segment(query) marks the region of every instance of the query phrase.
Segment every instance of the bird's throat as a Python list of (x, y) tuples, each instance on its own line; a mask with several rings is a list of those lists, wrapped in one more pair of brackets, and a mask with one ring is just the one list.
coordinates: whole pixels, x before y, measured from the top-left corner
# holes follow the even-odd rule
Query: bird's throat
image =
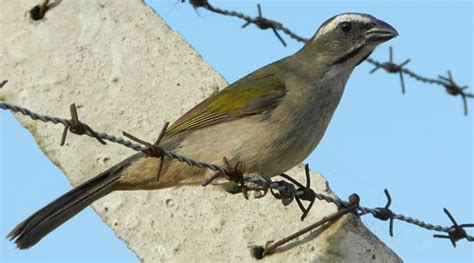
[(334, 65), (341, 64), (358, 55), (362, 50), (364, 46), (365, 45), (362, 45), (346, 53), (337, 59), (332, 65)]

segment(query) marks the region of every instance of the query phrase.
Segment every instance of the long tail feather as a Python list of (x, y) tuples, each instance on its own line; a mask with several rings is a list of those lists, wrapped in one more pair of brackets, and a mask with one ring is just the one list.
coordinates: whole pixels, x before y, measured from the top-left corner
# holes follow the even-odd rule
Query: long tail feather
[(138, 156), (133, 156), (127, 159), (95, 177), (87, 181), (61, 196), (36, 212), (19, 224), (8, 234), (7, 239), (14, 240), (19, 249), (26, 249), (34, 245), (49, 233), (61, 225), (84, 209), (94, 201), (104, 196), (112, 191), (112, 185), (120, 178), (121, 170), (129, 164), (134, 159)]

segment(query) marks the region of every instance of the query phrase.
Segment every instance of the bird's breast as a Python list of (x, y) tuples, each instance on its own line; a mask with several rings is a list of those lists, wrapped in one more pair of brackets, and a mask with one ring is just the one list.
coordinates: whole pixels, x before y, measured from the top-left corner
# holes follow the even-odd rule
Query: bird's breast
[(275, 126), (279, 126), (278, 129), (287, 131), (285, 135), (281, 137), (281, 142), (275, 143), (274, 149), (280, 152), (282, 156), (279, 161), (282, 165), (281, 170), (287, 170), (300, 163), (317, 147), (323, 136), (341, 99), (348, 76), (340, 71), (337, 72), (329, 72), (326, 79), (312, 81), (296, 80), (290, 80), (296, 89), (288, 92), (288, 100), (280, 106), (282, 107), (275, 111), (274, 118), (276, 122)]

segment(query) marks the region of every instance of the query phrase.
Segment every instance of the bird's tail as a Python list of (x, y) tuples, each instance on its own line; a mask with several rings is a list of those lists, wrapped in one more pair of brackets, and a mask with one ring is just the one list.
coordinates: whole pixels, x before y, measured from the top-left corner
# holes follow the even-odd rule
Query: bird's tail
[(128, 159), (112, 167), (104, 172), (76, 187), (58, 198), (36, 212), (19, 224), (8, 234), (7, 238), (14, 241), (19, 249), (26, 249), (34, 245), (50, 232), (61, 225), (84, 209), (93, 202), (109, 193), (113, 190), (111, 186), (120, 178), (121, 170), (129, 164), (131, 158)]

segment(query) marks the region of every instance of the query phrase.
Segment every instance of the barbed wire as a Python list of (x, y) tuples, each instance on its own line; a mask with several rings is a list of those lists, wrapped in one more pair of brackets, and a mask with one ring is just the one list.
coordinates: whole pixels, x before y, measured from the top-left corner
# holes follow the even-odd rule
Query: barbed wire
[(384, 69), (386, 72), (394, 74), (399, 74), (400, 78), (402, 93), (405, 94), (405, 86), (403, 76), (404, 74), (418, 81), (425, 83), (438, 85), (444, 87), (446, 91), (449, 95), (456, 96), (460, 95), (462, 99), (463, 103), (464, 115), (467, 116), (468, 112), (467, 98), (474, 98), (474, 94), (464, 92), (468, 87), (467, 85), (462, 87), (456, 84), (454, 80), (450, 71), (448, 69), (448, 77), (446, 77), (439, 75), (438, 79), (428, 78), (420, 75), (408, 69), (404, 66), (410, 62), (410, 59), (405, 60), (402, 64), (397, 64), (393, 62), (393, 49), (390, 45), (389, 50), (389, 61), (382, 63), (371, 58), (368, 58), (366, 61), (376, 66), (368, 73), (372, 74), (380, 68)]
[[(335, 204), (339, 207), (344, 209), (345, 213), (338, 212), (274, 244), (266, 248), (258, 247), (253, 251), (255, 256), (262, 257), (271, 254), (276, 247), (325, 223), (336, 219), (348, 212), (354, 212), (358, 216), (369, 214), (381, 220), (390, 222), (389, 233), (393, 237), (393, 220), (399, 220), (428, 230), (447, 233), (447, 235), (433, 235), (438, 238), (448, 238), (455, 247), (456, 242), (463, 239), (473, 242), (474, 237), (467, 234), (464, 228), (469, 227), (474, 227), (474, 224), (458, 224), (447, 209), (443, 209), (452, 222), (453, 226), (434, 225), (414, 218), (393, 212), (390, 208), (392, 198), (386, 189), (387, 204), (383, 207), (370, 208), (361, 206), (353, 200), (345, 201), (335, 197), (318, 193), (311, 189), (309, 166), (305, 165), (306, 185), (302, 184), (285, 174), (280, 175), (287, 180), (274, 181), (255, 174), (244, 174), (238, 169), (239, 163), (232, 164), (224, 157), (225, 167), (218, 165), (192, 159), (164, 149), (159, 144), (169, 124), (165, 123), (157, 140), (153, 144), (137, 138), (125, 132), (123, 135), (138, 143), (132, 142), (119, 137), (102, 132), (96, 132), (89, 126), (79, 120), (76, 107), (74, 103), (70, 105), (71, 116), (70, 120), (47, 115), (41, 115), (23, 107), (0, 101), (0, 108), (24, 115), (34, 120), (49, 123), (60, 124), (65, 127), (61, 140), (63, 146), (68, 130), (74, 134), (90, 136), (105, 145), (104, 140), (119, 144), (137, 151), (141, 151), (149, 157), (163, 158), (168, 157), (195, 167), (212, 170), (217, 173), (202, 183), (204, 187), (209, 184), (220, 175), (230, 180), (238, 183), (239, 189), (247, 200), (249, 191), (254, 191), (254, 198), (261, 198), (269, 191), (286, 206), (295, 200), (303, 213), (301, 220), (308, 214), (316, 199)], [(310, 201), (309, 206), (305, 208), (301, 201)], [(159, 178), (161, 170), (160, 168), (156, 177)], [(361, 199), (357, 195), (357, 200)]]
[[(367, 58), (366, 61), (376, 67), (369, 73), (373, 73), (380, 68), (385, 70), (385, 72), (393, 74), (399, 74), (400, 78), (402, 94), (405, 94), (406, 90), (403, 76), (406, 75), (416, 80), (424, 83), (438, 85), (444, 87), (448, 95), (455, 96), (461, 96), (463, 104), (464, 116), (468, 116), (468, 109), (467, 98), (474, 98), (474, 94), (465, 92), (468, 87), (467, 85), (462, 87), (456, 84), (449, 70), (448, 73), (448, 77), (438, 76), (438, 78), (430, 78), (422, 76), (404, 66), (410, 62), (410, 58), (399, 64), (393, 63), (393, 52), (392, 47), (390, 47), (389, 56), (389, 60), (385, 62), (381, 62), (371, 58)], [(244, 28), (251, 24), (253, 24), (262, 30), (271, 29), (279, 40), (285, 47), (287, 44), (278, 32), (280, 31), (297, 41), (303, 43), (305, 43), (309, 40), (295, 33), (280, 22), (263, 17), (260, 3), (257, 4), (258, 10), (258, 16), (252, 17), (243, 13), (231, 10), (228, 10), (216, 7), (210, 4), (208, 0), (187, 0), (194, 8), (203, 8), (211, 12), (226, 16), (235, 17), (245, 21), (245, 24), (241, 27)]]
[[(16, 113), (20, 113), (34, 120), (38, 120), (44, 122), (49, 122), (55, 124), (60, 124), (62, 125), (71, 132), (80, 135), (86, 135), (97, 139), (98, 141), (105, 140), (122, 145), (133, 150), (146, 152), (149, 148), (148, 146), (142, 146), (141, 144), (137, 144), (119, 137), (102, 132), (96, 132), (87, 125), (79, 121), (78, 119), (74, 120), (77, 116), (73, 115), (71, 120), (56, 117), (47, 115), (41, 115), (29, 110), (29, 109), (15, 105), (0, 100), (0, 109), (9, 110)], [(195, 166), (201, 168), (205, 168), (224, 173), (226, 173), (226, 170), (219, 166), (198, 161), (182, 156), (170, 151), (163, 150), (163, 155), (178, 160), (179, 162), (183, 162), (191, 166)], [(63, 132), (60, 146), (64, 144), (65, 136), (66, 132)], [(74, 102), (69, 108), (75, 108)]]

